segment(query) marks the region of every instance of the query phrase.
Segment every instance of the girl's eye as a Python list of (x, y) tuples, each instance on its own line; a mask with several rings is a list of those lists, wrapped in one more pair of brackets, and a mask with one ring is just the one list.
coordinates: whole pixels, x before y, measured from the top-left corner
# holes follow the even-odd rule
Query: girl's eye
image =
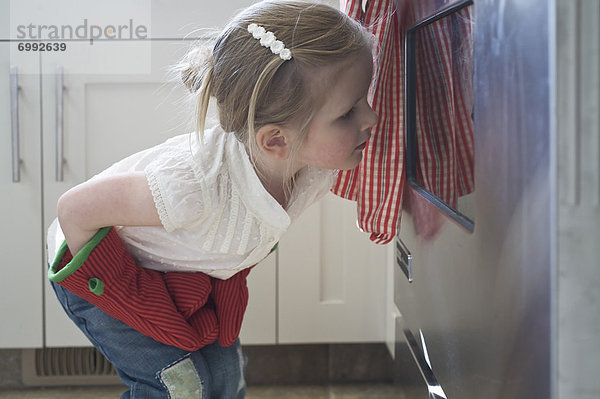
[(348, 112), (341, 116), (341, 119), (348, 119), (353, 115), (354, 111), (354, 107), (352, 108), (351, 108)]

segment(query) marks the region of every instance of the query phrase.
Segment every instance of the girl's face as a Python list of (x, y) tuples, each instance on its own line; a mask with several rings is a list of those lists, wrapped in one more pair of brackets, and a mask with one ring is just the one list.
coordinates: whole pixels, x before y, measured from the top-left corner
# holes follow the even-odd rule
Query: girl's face
[(362, 159), (362, 153), (371, 134), (370, 130), (376, 123), (379, 118), (367, 102), (367, 95), (372, 77), (373, 68), (371, 52), (364, 51), (341, 69), (337, 67), (334, 72), (325, 68), (319, 77), (319, 81), (324, 82), (320, 79), (335, 79), (334, 85), (325, 85), (329, 91), (323, 105), (317, 112), (310, 125), (304, 142), (298, 153), (298, 160), (302, 164), (327, 169), (354, 169)]

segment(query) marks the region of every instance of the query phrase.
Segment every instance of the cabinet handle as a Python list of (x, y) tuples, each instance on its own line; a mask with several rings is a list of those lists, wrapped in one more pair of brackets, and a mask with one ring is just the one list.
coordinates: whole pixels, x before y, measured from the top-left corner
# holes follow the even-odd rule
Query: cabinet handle
[(19, 138), (20, 134), (19, 125), (19, 111), (18, 113), (19, 104), (18, 67), (10, 67), (10, 87), (11, 109), (11, 136), (12, 158), (12, 183), (20, 183), (20, 153)]
[(55, 86), (56, 94), (56, 149), (55, 153), (56, 157), (56, 181), (61, 182), (64, 180), (63, 171), (64, 156), (63, 151), (64, 127), (63, 110), (63, 95), (64, 89), (63, 70), (63, 66), (57, 66), (55, 75), (56, 77), (56, 88)]
[(413, 282), (412, 266), (412, 262), (413, 256), (412, 255), (406, 246), (402, 241), (399, 236), (396, 236), (395, 243), (395, 253), (396, 263), (404, 273), (408, 279), (409, 283)]

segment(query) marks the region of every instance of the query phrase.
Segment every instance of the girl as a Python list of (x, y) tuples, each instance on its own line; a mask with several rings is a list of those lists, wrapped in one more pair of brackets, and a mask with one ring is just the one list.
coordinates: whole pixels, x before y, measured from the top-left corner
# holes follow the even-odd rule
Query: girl
[[(66, 271), (76, 277), (83, 274), (62, 261), (68, 252), (102, 273), (117, 268), (117, 263), (105, 262), (98, 268), (90, 251), (99, 245), (112, 255), (119, 244), (97, 235), (99, 228), (116, 225), (119, 237), (146, 277), (143, 283), (136, 282), (138, 293), (122, 292), (106, 304), (100, 299), (89, 299), (138, 330), (138, 320), (146, 299), (138, 297), (154, 290), (139, 287), (154, 284), (158, 275), (172, 283), (172, 276), (187, 276), (176, 284), (210, 276), (211, 299), (202, 306), (215, 308), (220, 324), (224, 318), (221, 303), (231, 298), (222, 288), (266, 257), (295, 218), (330, 189), (337, 170), (354, 168), (359, 162), (377, 116), (366, 101), (373, 69), (371, 36), (357, 23), (332, 7), (297, 1), (264, 1), (241, 11), (215, 40), (211, 53), (203, 58), (198, 50), (191, 51), (180, 66), (184, 84), (197, 96), (198, 134), (177, 136), (158, 146), (130, 156), (90, 180), (66, 192), (58, 201), (58, 224), (52, 225), (50, 235), (64, 233), (66, 244), (50, 269), (55, 281), (64, 281), (55, 275)], [(238, 339), (228, 346), (204, 342), (199, 350), (185, 351), (186, 344), (170, 346), (143, 335), (60, 286), (52, 284), (67, 313), (114, 366), (125, 383), (132, 388), (122, 398), (135, 397), (229, 398), (245, 396), (244, 361)], [(204, 130), (209, 99), (216, 99), (220, 125)], [(100, 298), (106, 297), (101, 279), (89, 278), (89, 289)], [(169, 293), (181, 300), (181, 290)], [(138, 267), (127, 262), (124, 271)]]

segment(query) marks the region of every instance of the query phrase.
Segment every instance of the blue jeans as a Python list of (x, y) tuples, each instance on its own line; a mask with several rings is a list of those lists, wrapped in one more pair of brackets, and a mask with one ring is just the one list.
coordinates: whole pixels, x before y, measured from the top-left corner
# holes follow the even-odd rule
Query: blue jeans
[(52, 283), (55, 292), (67, 314), (83, 332), (97, 349), (113, 364), (120, 378), (131, 389), (122, 395), (120, 399), (137, 398), (151, 399), (166, 398), (231, 399), (244, 397), (246, 387), (244, 377), (246, 358), (241, 349), (239, 339), (229, 347), (222, 347), (218, 343), (214, 343), (194, 352), (189, 352), (163, 344), (138, 332), (89, 303), (56, 284)]

